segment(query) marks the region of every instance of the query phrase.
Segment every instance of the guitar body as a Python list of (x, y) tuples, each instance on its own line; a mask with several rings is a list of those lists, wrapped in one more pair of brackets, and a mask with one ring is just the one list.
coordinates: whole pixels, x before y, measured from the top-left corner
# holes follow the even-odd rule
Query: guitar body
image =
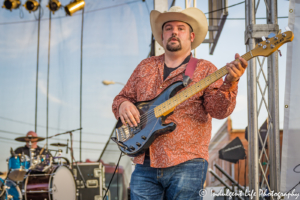
[(164, 90), (159, 96), (152, 100), (145, 102), (139, 102), (135, 104), (140, 113), (141, 118), (138, 127), (132, 129), (129, 125), (125, 126), (122, 123), (120, 118), (116, 126), (116, 134), (117, 138), (112, 138), (112, 140), (118, 144), (121, 151), (129, 156), (134, 157), (144, 152), (149, 147), (156, 137), (167, 132), (173, 131), (176, 127), (176, 124), (172, 123), (166, 124), (164, 122), (165, 117), (164, 116), (157, 118), (155, 117), (154, 113), (150, 114), (153, 109), (158, 105), (166, 101), (177, 93), (181, 89), (184, 87), (182, 82), (176, 82)]

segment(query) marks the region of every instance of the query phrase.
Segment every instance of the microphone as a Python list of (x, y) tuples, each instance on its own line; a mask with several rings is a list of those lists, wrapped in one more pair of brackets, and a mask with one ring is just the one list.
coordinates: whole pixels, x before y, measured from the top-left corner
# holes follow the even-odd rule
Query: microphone
[(69, 139), (67, 139), (67, 145), (66, 154), (68, 154), (68, 152), (69, 146), (68, 148), (69, 143)]

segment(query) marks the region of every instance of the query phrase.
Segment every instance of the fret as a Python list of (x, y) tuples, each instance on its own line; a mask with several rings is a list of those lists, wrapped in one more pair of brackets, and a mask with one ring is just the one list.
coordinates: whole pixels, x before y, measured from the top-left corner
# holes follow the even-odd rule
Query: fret
[(178, 97), (176, 96), (174, 96), (174, 99), (175, 105), (178, 101)]
[(172, 101), (168, 101), (168, 108), (172, 107), (173, 103), (172, 105)]

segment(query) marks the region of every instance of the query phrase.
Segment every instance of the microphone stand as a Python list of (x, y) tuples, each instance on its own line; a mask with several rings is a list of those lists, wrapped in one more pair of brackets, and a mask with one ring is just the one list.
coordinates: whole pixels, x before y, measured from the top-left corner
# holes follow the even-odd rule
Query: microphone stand
[(77, 129), (76, 129), (68, 131), (61, 133), (56, 134), (52, 136), (46, 137), (46, 139), (49, 139), (60, 135), (67, 134), (68, 134), (75, 131), (81, 130), (83, 128), (79, 128)]

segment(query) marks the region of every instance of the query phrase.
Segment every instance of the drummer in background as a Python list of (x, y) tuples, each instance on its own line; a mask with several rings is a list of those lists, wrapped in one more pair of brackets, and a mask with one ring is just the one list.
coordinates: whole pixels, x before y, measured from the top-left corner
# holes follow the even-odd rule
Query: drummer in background
[[(22, 147), (18, 147), (15, 151), (16, 154), (22, 154), (24, 151), (24, 154), (30, 157), (29, 144), (29, 139), (26, 143), (26, 145)], [(34, 149), (35, 149), (35, 155), (39, 155), (42, 150), (42, 148), (37, 145), (37, 139), (35, 140), (30, 140), (32, 141), (31, 144), (31, 148)], [(29, 131), (26, 135), (26, 137), (39, 137), (36, 135), (38, 134), (33, 131)], [(51, 155), (45, 148), (41, 154), (42, 156), (43, 155), (47, 155), (47, 154)]]

